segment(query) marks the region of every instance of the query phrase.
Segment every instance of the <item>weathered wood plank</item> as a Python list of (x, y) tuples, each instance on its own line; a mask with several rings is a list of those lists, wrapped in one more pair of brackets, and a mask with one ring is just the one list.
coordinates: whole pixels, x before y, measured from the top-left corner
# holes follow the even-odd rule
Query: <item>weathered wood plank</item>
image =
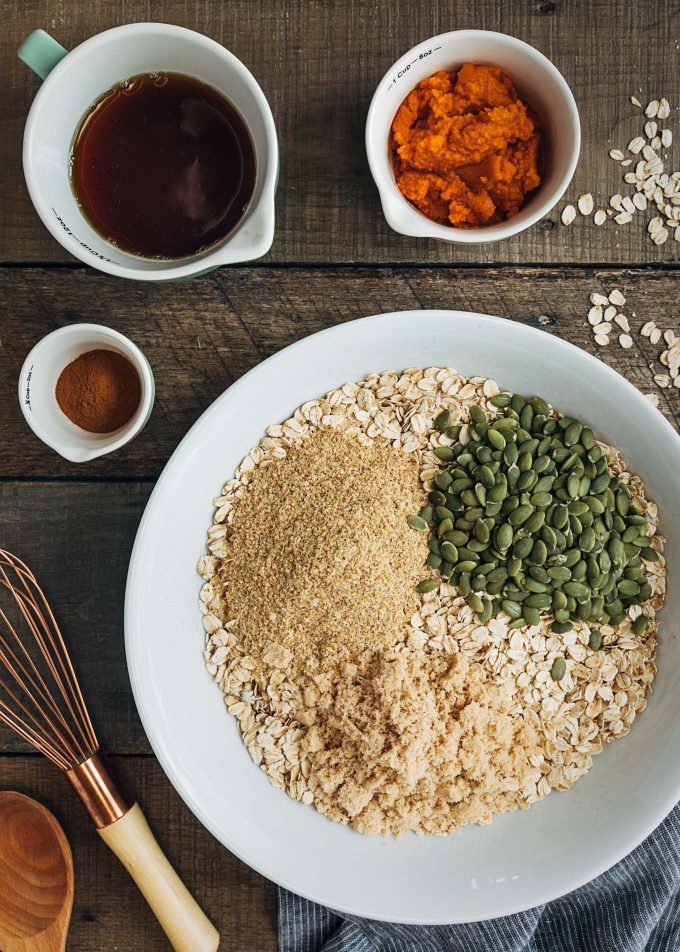
[(21, 169), (22, 127), (40, 81), (16, 59), (16, 49), (24, 37), (38, 25), (48, 29), (68, 49), (102, 29), (128, 22), (153, 19), (183, 25), (211, 36), (229, 48), (251, 68), (272, 105), (280, 137), (282, 164), (277, 206), (277, 233), (269, 262), (461, 263), (470, 262), (650, 262), (679, 260), (680, 244), (670, 241), (658, 250), (649, 240), (640, 221), (621, 228), (610, 222), (603, 229), (582, 221), (565, 230), (555, 214), (529, 232), (506, 242), (484, 246), (452, 246), (397, 236), (385, 224), (365, 157), (363, 134), (367, 108), (376, 85), (392, 63), (415, 43), (446, 30), (471, 27), (505, 31), (533, 44), (555, 62), (572, 86), (582, 116), (583, 154), (569, 197), (591, 190), (601, 204), (621, 188), (620, 171), (607, 155), (611, 146), (624, 146), (640, 128), (640, 115), (628, 102), (632, 92), (644, 100), (665, 95), (676, 106), (680, 95), (680, 74), (677, 69), (677, 38), (680, 34), (680, 8), (665, 3), (651, 5), (645, 0), (531, 0), (428, 3), (331, 0), (322, 3), (303, 0), (235, 0), (227, 4), (161, 0), (153, 5), (129, 0), (116, 4), (86, 0), (17, 0), (5, 6), (0, 43), (0, 64), (5, 85), (0, 133), (0, 206), (3, 210), (0, 261), (60, 261), (68, 257), (42, 226), (30, 204)]
[[(273, 952), (276, 948), (276, 887), (233, 857), (199, 823), (186, 808), (153, 758), (115, 758), (111, 758), (121, 777), (140, 802), (159, 841), (186, 884), (221, 933), (220, 952)], [(17, 790), (39, 800), (52, 810), (63, 825), (73, 852), (75, 872), (75, 901), (67, 945), (69, 952), (164, 952), (171, 947), (150, 910), (120, 863), (106, 848), (70, 788), (51, 765), (37, 757), (0, 757), (0, 790)]]
[[(208, 404), (245, 371), (290, 343), (327, 326), (374, 313), (411, 308), (453, 308), (482, 311), (537, 325), (539, 314), (550, 317), (545, 329), (593, 352), (597, 351), (585, 319), (590, 291), (621, 287), (628, 298), (626, 313), (636, 312), (633, 349), (624, 352), (615, 342), (597, 354), (645, 391), (656, 389), (648, 365), (662, 352), (636, 333), (643, 321), (653, 317), (663, 327), (677, 328), (677, 305), (680, 273), (657, 270), (518, 269), (300, 268), (238, 268), (216, 272), (193, 284), (150, 286), (120, 282), (85, 269), (0, 269), (0, 299), (10, 302), (0, 322), (0, 477), (72, 475), (81, 478), (156, 478), (175, 445)], [(83, 466), (68, 464), (41, 444), (28, 430), (17, 402), (16, 383), (22, 362), (31, 346), (46, 333), (71, 321), (92, 321), (113, 326), (138, 342), (150, 360), (157, 382), (157, 403), (146, 430), (124, 450)], [(661, 391), (661, 408), (672, 420), (680, 417), (680, 391)]]
[[(127, 567), (137, 525), (151, 490), (150, 484), (9, 483), (0, 481), (0, 547), (13, 551), (29, 564), (44, 587), (67, 640), (101, 744), (109, 751), (130, 754), (151, 752), (133, 702), (126, 666), (123, 627), (123, 608)], [(26, 746), (0, 724), (0, 752), (29, 750)]]

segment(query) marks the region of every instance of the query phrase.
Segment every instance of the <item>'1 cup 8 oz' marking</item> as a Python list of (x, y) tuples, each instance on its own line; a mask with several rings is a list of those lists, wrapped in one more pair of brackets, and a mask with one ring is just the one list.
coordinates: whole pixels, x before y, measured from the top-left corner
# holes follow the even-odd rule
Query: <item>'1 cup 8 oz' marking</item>
[(426, 58), (436, 51), (442, 48), (439, 46), (422, 52), (398, 71), (388, 87), (388, 91), (410, 70), (411, 66), (417, 62)]

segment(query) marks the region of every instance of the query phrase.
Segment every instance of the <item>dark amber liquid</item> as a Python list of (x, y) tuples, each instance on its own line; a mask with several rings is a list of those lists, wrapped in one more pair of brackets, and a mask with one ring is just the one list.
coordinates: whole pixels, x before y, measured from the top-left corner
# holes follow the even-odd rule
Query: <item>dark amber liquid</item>
[(133, 77), (102, 95), (84, 119), (76, 135), (72, 155), (71, 178), (76, 199), (89, 222), (104, 238), (128, 253), (149, 258), (179, 258), (192, 255), (222, 240), (240, 221), (252, 196), (255, 183), (255, 156), (250, 134), (239, 114), (220, 93), (195, 78), (175, 73), (152, 73)]

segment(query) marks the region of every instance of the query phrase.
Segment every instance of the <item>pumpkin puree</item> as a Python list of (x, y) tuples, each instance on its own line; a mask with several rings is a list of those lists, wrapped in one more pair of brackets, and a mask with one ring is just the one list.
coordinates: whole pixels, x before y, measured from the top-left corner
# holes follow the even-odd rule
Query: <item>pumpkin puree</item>
[(464, 64), (457, 74), (441, 71), (420, 82), (404, 100), (396, 114), (391, 127), (391, 142), (396, 181), (400, 191), (425, 215), (436, 222), (463, 227), (489, 225), (512, 217), (523, 207), (529, 195), (541, 182), (539, 171), (541, 136), (536, 118), (520, 99), (511, 79), (497, 67)]

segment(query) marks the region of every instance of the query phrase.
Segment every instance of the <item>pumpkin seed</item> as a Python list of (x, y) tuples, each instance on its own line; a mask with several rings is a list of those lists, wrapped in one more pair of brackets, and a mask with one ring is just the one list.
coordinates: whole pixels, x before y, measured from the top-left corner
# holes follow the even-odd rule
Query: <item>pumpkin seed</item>
[(569, 581), (564, 584), (563, 589), (568, 596), (570, 595), (577, 599), (586, 599), (589, 595), (590, 591), (587, 585), (577, 581)]
[(418, 515), (410, 515), (407, 521), (409, 526), (417, 531), (427, 531), (429, 528), (429, 524), (425, 519)]
[(550, 594), (546, 592), (531, 592), (524, 600), (523, 604), (531, 608), (546, 609), (551, 606), (552, 598)]
[(642, 635), (646, 629), (649, 622), (648, 616), (644, 614), (640, 614), (634, 621), (632, 625), (632, 630), (635, 635), (638, 636)]
[(602, 645), (603, 641), (603, 637), (601, 633), (598, 629), (592, 629), (590, 633), (588, 645), (594, 651), (599, 651)]
[(564, 658), (560, 656), (555, 658), (552, 665), (550, 674), (552, 679), (557, 682), (563, 678), (566, 672), (566, 662)]
[(538, 396), (534, 396), (530, 398), (530, 402), (536, 414), (539, 414), (548, 417), (550, 413), (550, 409), (548, 404), (545, 400)]
[(534, 510), (530, 504), (523, 505), (519, 505), (513, 512), (511, 512), (508, 518), (508, 522), (513, 526), (519, 526), (529, 518), (533, 514)]
[(510, 394), (501, 393), (496, 395), (489, 400), (490, 404), (495, 407), (500, 408), (505, 408), (510, 406), (510, 401), (511, 399)]
[(430, 578), (431, 579), (426, 579), (420, 582), (416, 587), (416, 592), (423, 594), (429, 593), (437, 589), (439, 584), (436, 579)]
[(456, 546), (452, 543), (448, 541), (441, 542), (440, 552), (444, 559), (454, 564), (459, 561), (459, 552)]
[(519, 451), (515, 442), (511, 443), (507, 444), (503, 452), (503, 459), (507, 466), (511, 466), (517, 463), (519, 455)]
[(583, 428), (582, 424), (574, 420), (566, 428), (564, 432), (564, 444), (569, 447), (571, 447), (579, 442)]
[(499, 550), (503, 551), (507, 550), (512, 543), (513, 535), (513, 531), (512, 526), (508, 523), (503, 523), (498, 529), (496, 535), (496, 544)]
[(443, 433), (452, 423), (452, 416), (450, 410), (444, 409), (434, 417), (433, 424), (434, 428)]
[(545, 522), (545, 512), (542, 510), (538, 510), (532, 514), (526, 522), (524, 527), (526, 531), (533, 534), (534, 533), (541, 529)]
[(439, 446), (434, 449), (434, 455), (440, 460), (446, 462), (452, 460), (454, 457), (454, 453), (452, 448), (447, 446)]
[(466, 559), (458, 562), (455, 566), (455, 571), (459, 573), (467, 572), (471, 572), (476, 566), (476, 562), (470, 559)]
[(517, 483), (517, 488), (522, 492), (532, 490), (538, 482), (538, 477), (533, 470), (528, 470), (520, 473)]
[(596, 541), (595, 531), (591, 527), (587, 527), (580, 533), (579, 542), (580, 548), (585, 552), (590, 552), (594, 548)]
[[(497, 614), (500, 609), (500, 604), (498, 598), (485, 598), (485, 609), (481, 619), (482, 624), (486, 624), (493, 615)], [(489, 594), (493, 594), (490, 591)]]
[(522, 616), (522, 606), (517, 602), (510, 599), (506, 599), (501, 602), (502, 610), (513, 620)]
[(473, 423), (478, 425), (482, 425), (486, 424), (486, 415), (482, 407), (477, 404), (473, 404), (470, 408), (470, 416)]
[(479, 480), (487, 489), (491, 489), (495, 483), (495, 477), (491, 468), (487, 465), (483, 465), (479, 467), (477, 474)]
[(639, 594), (640, 588), (639, 584), (633, 580), (623, 578), (619, 582), (617, 587), (620, 594), (626, 597), (633, 597)]
[(506, 446), (506, 440), (501, 431), (500, 430), (491, 428), (487, 433), (487, 438), (492, 447), (497, 450), (503, 450)]

